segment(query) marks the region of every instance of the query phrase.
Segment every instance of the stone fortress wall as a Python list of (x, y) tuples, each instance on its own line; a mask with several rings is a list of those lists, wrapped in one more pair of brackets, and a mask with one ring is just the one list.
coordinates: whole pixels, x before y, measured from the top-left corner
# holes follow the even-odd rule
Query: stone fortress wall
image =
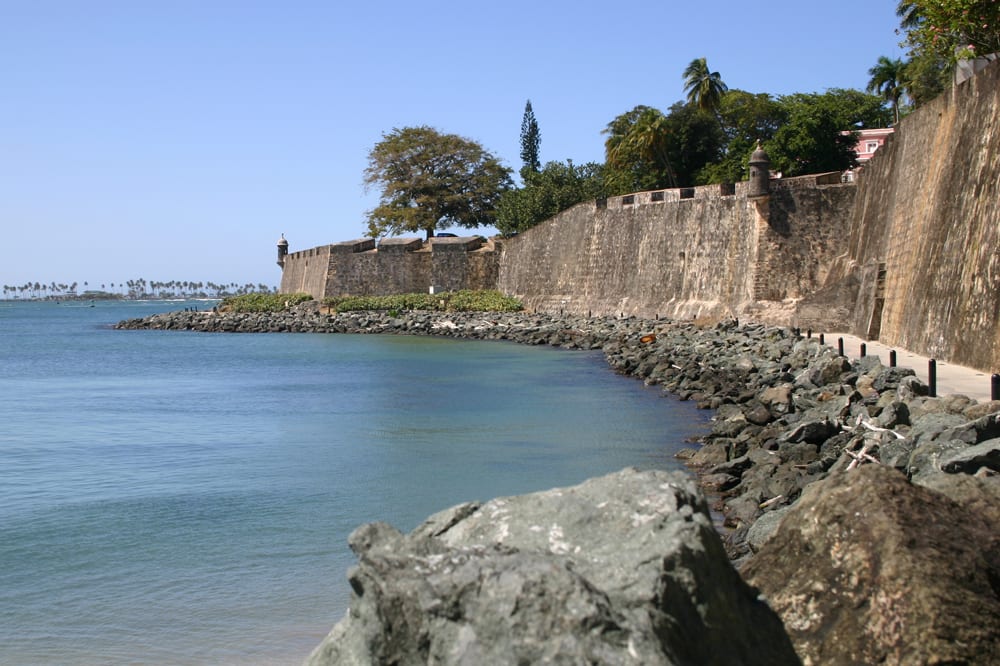
[(858, 178), (857, 204), (852, 211), (846, 252), (836, 260), (824, 288), (800, 304), (798, 324), (828, 328), (835, 325), (863, 338), (874, 339), (931, 357), (994, 372), (1000, 370), (1000, 64), (996, 62), (902, 120), (887, 146), (883, 146)]
[(402, 293), (426, 293), (432, 288), (438, 292), (466, 289), (496, 289), (499, 254), (494, 240), (471, 237), (438, 237), (426, 242), (418, 238), (386, 238), (376, 245), (374, 239), (361, 239), (336, 243), (289, 254), (278, 262), (284, 264), (280, 289), (281, 293), (307, 292), (317, 299), (353, 295), (388, 295)]
[(513, 238), (483, 242), (481, 238), (384, 239), (377, 249), (373, 240), (348, 241), (285, 256), (281, 292), (305, 291), (316, 297), (439, 290), (496, 288), (520, 298), (529, 309), (582, 314), (688, 318), (735, 316), (819, 330), (848, 332), (944, 360), (993, 371), (1000, 366), (1000, 67), (996, 63), (901, 121), (891, 142), (880, 150), (853, 183), (841, 183), (840, 173), (771, 180), (765, 197), (745, 183), (644, 192), (582, 203)]
[(816, 290), (826, 277), (832, 260), (845, 246), (855, 187), (840, 182), (840, 173), (772, 181), (769, 196), (750, 197), (747, 183), (637, 193), (578, 205), (504, 243), (499, 276), (499, 290), (515, 295), (533, 309), (600, 315), (611, 314), (688, 318), (738, 315), (763, 301), (778, 302), (799, 298)]

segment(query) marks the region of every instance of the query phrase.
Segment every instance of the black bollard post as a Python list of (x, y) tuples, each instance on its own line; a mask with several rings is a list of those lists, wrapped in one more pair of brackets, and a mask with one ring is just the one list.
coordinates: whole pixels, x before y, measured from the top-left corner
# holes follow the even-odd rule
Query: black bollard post
[(826, 344), (825, 343), (825, 335), (822, 333), (820, 333), (819, 336), (819, 341), (820, 345)]
[(812, 338), (812, 329), (810, 328), (811, 329), (807, 329), (807, 338)]
[(1000, 400), (1000, 374), (993, 374), (991, 378), (991, 400)]
[(844, 356), (844, 342), (843, 338), (838, 338), (838, 353), (840, 356)]
[(866, 343), (862, 342), (860, 345), (860, 357), (862, 358), (866, 357), (867, 347), (866, 348)]
[(937, 397), (936, 376), (936, 360), (932, 358), (928, 362), (928, 393), (929, 397)]
[(897, 356), (895, 350), (890, 350), (889, 355), (889, 367), (897, 367)]

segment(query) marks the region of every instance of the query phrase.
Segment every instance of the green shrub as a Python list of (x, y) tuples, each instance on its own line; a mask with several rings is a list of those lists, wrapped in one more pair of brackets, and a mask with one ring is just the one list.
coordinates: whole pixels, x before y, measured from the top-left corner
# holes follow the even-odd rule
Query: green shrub
[(399, 312), (409, 310), (499, 312), (520, 311), (523, 306), (517, 299), (506, 296), (495, 290), (478, 291), (462, 290), (462, 291), (433, 294), (410, 293), (387, 296), (358, 296), (331, 298), (325, 300), (323, 304), (339, 312), (369, 310)]
[(219, 311), (226, 312), (251, 313), (256, 312), (272, 312), (281, 311), (307, 301), (313, 300), (309, 294), (302, 293), (290, 294), (274, 294), (252, 293), (248, 294), (224, 298), (219, 307)]

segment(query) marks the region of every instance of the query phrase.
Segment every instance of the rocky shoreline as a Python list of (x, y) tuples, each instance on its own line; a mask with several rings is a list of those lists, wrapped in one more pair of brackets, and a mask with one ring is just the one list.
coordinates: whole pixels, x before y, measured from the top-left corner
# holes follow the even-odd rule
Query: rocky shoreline
[[(681, 453), (726, 519), (725, 550), (748, 581), (762, 590), (782, 620), (799, 657), (806, 663), (877, 661), (915, 663), (946, 659), (982, 664), (1000, 658), (1000, 477), (1000, 401), (978, 403), (964, 396), (927, 397), (927, 388), (909, 369), (884, 367), (872, 356), (851, 363), (834, 350), (786, 329), (728, 321), (707, 328), (679, 322), (516, 313), (325, 313), (307, 304), (291, 311), (262, 314), (175, 312), (119, 323), (117, 328), (240, 332), (402, 333), (552, 345), (570, 349), (601, 349), (614, 370), (716, 411), (711, 431), (699, 445)], [(803, 543), (801, 535), (828, 521), (831, 527)], [(352, 544), (364, 564), (370, 549)], [(933, 544), (921, 544), (925, 535), (934, 535)], [(859, 499), (853, 514), (842, 514)]]

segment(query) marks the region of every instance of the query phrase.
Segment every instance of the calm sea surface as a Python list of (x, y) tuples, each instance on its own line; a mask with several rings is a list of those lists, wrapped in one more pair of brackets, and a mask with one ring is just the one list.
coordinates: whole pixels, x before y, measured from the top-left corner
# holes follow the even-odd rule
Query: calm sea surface
[(608, 370), (601, 354), (494, 343), (391, 336), (275, 334), (218, 334), (112, 330), (109, 326), (121, 319), (197, 305), (193, 303), (0, 303), (0, 664), (299, 664), (344, 612), (350, 596), (344, 573), (354, 560), (345, 542), (352, 528), (380, 519), (408, 532), (429, 514), (457, 503), (566, 485), (627, 466), (677, 468), (672, 456), (687, 437), (703, 432), (707, 415)]

